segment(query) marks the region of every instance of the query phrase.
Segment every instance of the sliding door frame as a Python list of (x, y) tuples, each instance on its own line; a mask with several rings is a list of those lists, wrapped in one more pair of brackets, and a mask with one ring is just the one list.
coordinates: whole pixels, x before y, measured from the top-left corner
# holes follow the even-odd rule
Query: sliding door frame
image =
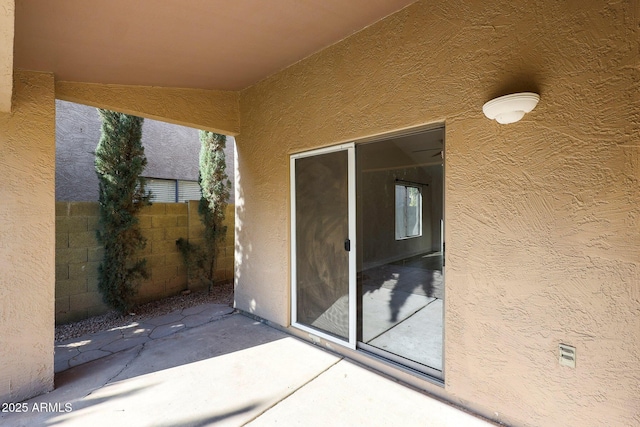
[[(357, 341), (356, 332), (356, 312), (357, 306), (356, 277), (357, 267), (356, 262), (357, 258), (356, 235), (356, 179), (355, 156), (355, 143), (349, 143), (290, 155), (290, 176), (291, 236), (290, 240), (291, 250), (291, 281), (291, 320), (292, 326), (308, 333), (355, 350)], [(347, 170), (348, 188), (348, 237), (350, 244), (348, 257), (349, 279), (348, 288), (349, 310), (348, 317), (349, 327), (348, 340), (345, 340), (312, 327), (298, 322), (297, 315), (297, 244), (296, 221), (296, 160), (298, 159), (331, 153), (346, 150), (348, 161)]]
[[(440, 386), (444, 385), (445, 368), (446, 332), (446, 304), (443, 304), (442, 318), (442, 351), (441, 355), (442, 365), (440, 370), (391, 352), (360, 341), (356, 343), (356, 350), (366, 355), (386, 362), (401, 368), (411, 370), (431, 382)], [(446, 299), (446, 278), (445, 255), (446, 193), (446, 128), (445, 123), (434, 123), (409, 129), (405, 129), (355, 141), (357, 147), (370, 143), (374, 143), (435, 131), (440, 131), (442, 135), (442, 145), (441, 149), (442, 163), (442, 191), (441, 200), (440, 247), (443, 261), (442, 265), (443, 287), (443, 303)], [(362, 320), (357, 328), (363, 328)], [(357, 295), (360, 303), (361, 295)], [(355, 179), (361, 179), (360, 175)]]

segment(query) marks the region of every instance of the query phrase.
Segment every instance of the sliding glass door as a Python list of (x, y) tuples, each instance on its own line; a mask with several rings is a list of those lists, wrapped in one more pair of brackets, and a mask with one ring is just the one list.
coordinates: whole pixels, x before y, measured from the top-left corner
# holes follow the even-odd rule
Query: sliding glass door
[(358, 241), (358, 348), (439, 378), (443, 378), (443, 322), (444, 290), (442, 229), (443, 219), (443, 147), (444, 129), (440, 128), (357, 145)]
[(444, 128), (438, 128), (356, 145), (350, 144), (291, 155), (291, 211), (292, 325), (316, 336), (376, 355), (437, 378), (443, 379), (444, 254), (443, 229)]
[(294, 326), (311, 331), (327, 339), (355, 348), (355, 254), (354, 149), (352, 144), (295, 155), (291, 157), (292, 273), (292, 318)]

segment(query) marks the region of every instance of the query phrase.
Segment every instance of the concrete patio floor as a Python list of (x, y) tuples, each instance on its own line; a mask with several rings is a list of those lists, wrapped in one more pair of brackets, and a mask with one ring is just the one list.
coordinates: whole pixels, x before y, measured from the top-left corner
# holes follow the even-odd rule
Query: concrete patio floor
[[(0, 413), (0, 425), (7, 426), (183, 426), (254, 426), (273, 425), (296, 426), (488, 426), (493, 425), (375, 373), (345, 359), (236, 312), (212, 318), (206, 323), (189, 328), (177, 326), (178, 332), (148, 340), (101, 358), (69, 368), (56, 375), (56, 390), (25, 402), (26, 413)], [(183, 324), (184, 317), (175, 316), (175, 325)], [(111, 341), (105, 344), (115, 350), (119, 347)]]

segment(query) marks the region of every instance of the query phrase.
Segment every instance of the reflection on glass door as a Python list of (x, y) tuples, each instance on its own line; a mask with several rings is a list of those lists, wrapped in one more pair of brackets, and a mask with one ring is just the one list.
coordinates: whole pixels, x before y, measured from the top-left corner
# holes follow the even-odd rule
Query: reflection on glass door
[(443, 378), (443, 319), (444, 293), (442, 240), (443, 208), (443, 148), (444, 130), (440, 128), (420, 133), (357, 146), (358, 247), (359, 247), (357, 284), (358, 306), (358, 347), (439, 378)]
[(355, 269), (355, 217), (349, 212), (354, 210), (353, 196), (355, 185), (350, 177), (354, 172), (353, 160), (354, 156), (353, 147), (349, 146), (292, 156), (291, 163), (292, 197), (292, 301), (293, 323), (303, 329), (307, 328), (328, 339), (355, 344)]

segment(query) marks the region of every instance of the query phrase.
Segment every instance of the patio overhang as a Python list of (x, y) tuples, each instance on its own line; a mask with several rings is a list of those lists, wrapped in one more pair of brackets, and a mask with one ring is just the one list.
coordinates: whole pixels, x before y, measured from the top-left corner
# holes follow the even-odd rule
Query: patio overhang
[(138, 116), (211, 131), (234, 136), (240, 132), (240, 126), (238, 92), (213, 90), (168, 88), (140, 86), (112, 85), (56, 81), (55, 95), (57, 99), (108, 109)]
[[(351, 35), (410, 4), (416, 0), (313, 0), (272, 3), (259, 0), (192, 0), (188, 2), (158, 2), (154, 0), (91, 2), (84, 0), (68, 0), (52, 2), (48, 0), (16, 0), (15, 5), (15, 67), (20, 69), (53, 72), (59, 81), (233, 91), (242, 90), (308, 56)], [(1, 25), (3, 31), (13, 38), (13, 29)], [(13, 0), (1, 0), (13, 6)]]

